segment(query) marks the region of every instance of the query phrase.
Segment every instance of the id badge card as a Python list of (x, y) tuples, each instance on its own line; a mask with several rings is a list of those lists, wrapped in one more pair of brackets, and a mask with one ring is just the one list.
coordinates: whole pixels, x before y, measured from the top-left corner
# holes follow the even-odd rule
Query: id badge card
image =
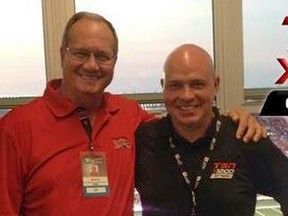
[(81, 152), (80, 156), (81, 160), (82, 172), (82, 184), (84, 196), (107, 196), (109, 193), (109, 186), (107, 172), (106, 160), (105, 153), (103, 152), (90, 151), (88, 152)]

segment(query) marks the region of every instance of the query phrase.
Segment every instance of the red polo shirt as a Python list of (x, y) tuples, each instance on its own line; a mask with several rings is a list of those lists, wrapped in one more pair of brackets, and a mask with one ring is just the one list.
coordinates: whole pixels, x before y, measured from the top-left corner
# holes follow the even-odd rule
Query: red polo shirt
[[(16, 108), (0, 120), (0, 215), (15, 215), (44, 216), (48, 215), (75, 216), (89, 215), (106, 216), (128, 216), (133, 215), (134, 163), (135, 148), (134, 143), (134, 133), (140, 123), (153, 119), (154, 117), (146, 112), (134, 101), (105, 92), (103, 105), (93, 124), (92, 141), (106, 154), (107, 164), (107, 169), (110, 191), (108, 196), (90, 197), (84, 197), (83, 192), (81, 170), (80, 152), (87, 151), (88, 138), (75, 111), (76, 106), (60, 95), (58, 89), (62, 80), (54, 80), (48, 83), (43, 97), (38, 98), (28, 104)], [(125, 146), (116, 145), (119, 139), (125, 139)]]

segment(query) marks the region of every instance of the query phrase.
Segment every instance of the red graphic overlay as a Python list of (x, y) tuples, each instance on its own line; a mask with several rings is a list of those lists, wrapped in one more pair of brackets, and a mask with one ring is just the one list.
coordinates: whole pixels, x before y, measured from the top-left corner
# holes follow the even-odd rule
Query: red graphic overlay
[(288, 25), (288, 16), (286, 16), (283, 21), (282, 25)]
[(288, 62), (283, 58), (277, 58), (278, 61), (285, 70), (284, 74), (282, 74), (282, 76), (274, 83), (277, 84), (283, 84), (286, 80), (288, 77)]

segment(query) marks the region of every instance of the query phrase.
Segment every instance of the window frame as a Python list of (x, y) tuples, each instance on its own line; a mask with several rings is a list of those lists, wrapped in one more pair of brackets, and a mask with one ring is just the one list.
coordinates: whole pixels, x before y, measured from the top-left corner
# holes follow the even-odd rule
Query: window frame
[[(244, 68), (243, 47), (242, 0), (211, 0), (212, 4), (214, 56), (216, 70), (221, 78), (219, 92), (217, 96), (217, 105), (223, 113), (230, 108), (242, 106), (250, 112), (258, 112), (263, 103), (263, 99), (270, 89), (262, 89), (244, 90)], [(45, 52), (45, 58), (46, 74), (47, 80), (62, 77), (60, 53), (60, 48), (63, 30), (68, 19), (74, 14), (75, 8), (75, 4), (74, 0), (58, 1), (60, 0), (42, 0)], [(150, 93), (146, 94), (129, 94), (124, 96), (138, 100), (141, 103), (156, 103), (163, 102), (161, 93)], [(0, 98), (0, 109), (11, 108), (31, 101), (34, 97), (21, 97), (17, 98)]]

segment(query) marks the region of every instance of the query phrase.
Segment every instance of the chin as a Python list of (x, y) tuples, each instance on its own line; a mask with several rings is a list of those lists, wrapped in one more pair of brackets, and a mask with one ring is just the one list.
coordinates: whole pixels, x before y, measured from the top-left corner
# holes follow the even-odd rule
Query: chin
[(90, 86), (90, 88), (86, 86), (87, 87), (82, 88), (78, 88), (78, 92), (79, 92), (84, 95), (93, 95), (98, 94), (103, 92), (102, 88), (96, 87), (91, 88)]
[(189, 125), (194, 124), (199, 124), (202, 120), (203, 122), (203, 116), (198, 114), (197, 115), (193, 114), (195, 115), (182, 115), (179, 120), (185, 124)]
[(88, 91), (84, 93), (87, 95), (96, 95), (101, 94), (105, 91), (101, 89), (96, 89), (98, 90)]
[(200, 121), (195, 119), (193, 120), (188, 120), (182, 121), (182, 124), (188, 127), (192, 127), (199, 124), (200, 122)]
[(78, 90), (82, 92), (82, 93), (93, 94), (101, 92), (103, 92), (106, 86), (103, 82), (96, 81), (96, 82), (81, 83), (82, 84), (78, 85)]

